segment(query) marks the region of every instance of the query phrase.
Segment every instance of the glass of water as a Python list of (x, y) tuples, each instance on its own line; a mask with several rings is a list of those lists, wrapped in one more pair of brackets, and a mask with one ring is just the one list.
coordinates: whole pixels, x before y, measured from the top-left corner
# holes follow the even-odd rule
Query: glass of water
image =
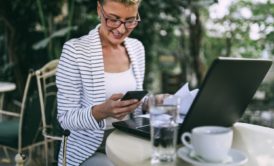
[(152, 150), (151, 163), (153, 164), (162, 163), (166, 163), (175, 161), (176, 157), (176, 151), (177, 137), (178, 127), (177, 118), (179, 114), (180, 100), (179, 96), (171, 95), (150, 95), (149, 98), (150, 125), (151, 127), (151, 138)]

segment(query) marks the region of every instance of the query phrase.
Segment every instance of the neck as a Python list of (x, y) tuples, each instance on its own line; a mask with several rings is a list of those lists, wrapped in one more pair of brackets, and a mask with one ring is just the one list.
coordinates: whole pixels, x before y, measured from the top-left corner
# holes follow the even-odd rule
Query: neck
[(99, 30), (99, 35), (101, 40), (102, 46), (103, 48), (107, 48), (116, 49), (120, 47), (121, 46), (123, 46), (123, 43), (118, 44), (114, 44), (110, 42), (107, 40), (106, 39), (106, 38), (103, 33), (102, 33), (100, 29)]

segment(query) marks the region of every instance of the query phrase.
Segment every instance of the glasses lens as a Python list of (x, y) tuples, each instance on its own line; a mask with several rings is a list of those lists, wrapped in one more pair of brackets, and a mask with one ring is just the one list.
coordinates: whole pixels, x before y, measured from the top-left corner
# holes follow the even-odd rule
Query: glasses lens
[(138, 25), (138, 21), (134, 20), (135, 21), (126, 21), (125, 24), (126, 28), (130, 29), (134, 28)]
[(137, 26), (139, 21), (139, 17), (140, 17), (138, 13), (137, 19), (131, 20), (129, 20), (125, 21), (125, 22), (118, 19), (114, 19), (106, 17), (103, 8), (101, 8), (102, 15), (105, 19), (106, 23), (107, 26), (111, 28), (117, 28), (123, 23), (127, 29), (131, 29), (136, 27)]
[(106, 21), (108, 22), (106, 22), (107, 26), (114, 28), (116, 28), (120, 26), (122, 22), (121, 21), (116, 19), (112, 19), (108, 18)]

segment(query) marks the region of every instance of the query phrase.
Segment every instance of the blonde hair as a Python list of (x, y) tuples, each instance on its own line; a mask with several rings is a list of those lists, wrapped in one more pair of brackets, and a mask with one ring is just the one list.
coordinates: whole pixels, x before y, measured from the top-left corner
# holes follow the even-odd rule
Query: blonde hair
[[(135, 5), (135, 4), (139, 5), (141, 1), (142, 0), (110, 0), (108, 1), (113, 1), (118, 2), (124, 4), (128, 6), (131, 5)], [(100, 4), (104, 5), (106, 2), (107, 1), (109, 0), (99, 0)]]

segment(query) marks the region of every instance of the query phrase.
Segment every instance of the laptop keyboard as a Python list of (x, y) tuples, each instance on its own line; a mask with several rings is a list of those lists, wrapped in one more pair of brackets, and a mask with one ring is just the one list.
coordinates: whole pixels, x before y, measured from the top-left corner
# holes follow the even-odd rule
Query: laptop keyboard
[(136, 129), (147, 132), (150, 132), (150, 125), (144, 125), (146, 126), (136, 127)]

